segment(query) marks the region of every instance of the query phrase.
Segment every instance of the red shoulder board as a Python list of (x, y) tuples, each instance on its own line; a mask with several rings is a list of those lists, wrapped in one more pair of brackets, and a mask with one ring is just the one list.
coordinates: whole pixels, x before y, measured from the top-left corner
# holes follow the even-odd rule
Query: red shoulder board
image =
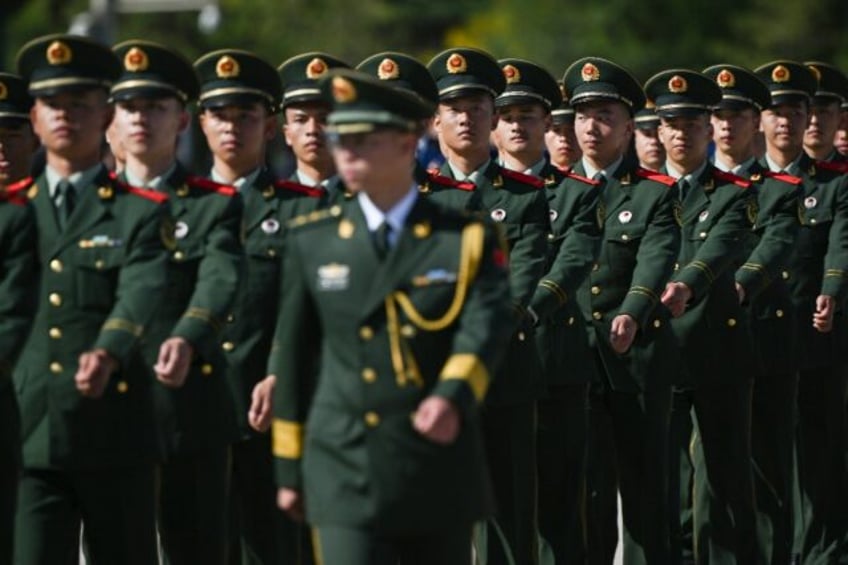
[(125, 183), (121, 183), (117, 183), (129, 193), (160, 204), (164, 203), (168, 201), (168, 194), (154, 190), (132, 186)]
[(199, 176), (191, 175), (186, 176), (186, 183), (193, 187), (195, 187), (214, 192), (227, 196), (233, 196), (237, 193), (237, 189), (233, 186), (221, 184), (211, 180)]
[(504, 176), (525, 184), (532, 186), (535, 188), (540, 188), (544, 187), (544, 181), (538, 177), (518, 172), (502, 167), (500, 169), (500, 173)]
[(770, 178), (776, 179), (789, 184), (798, 185), (802, 184), (803, 179), (799, 177), (785, 173), (776, 173), (768, 170), (763, 172), (763, 176)]
[(34, 177), (27, 177), (7, 186), (6, 186), (4, 191), (6, 196), (10, 199), (19, 196), (25, 197), (25, 192), (34, 184)]
[(459, 181), (439, 174), (436, 169), (427, 170), (429, 181), (437, 185), (469, 191), (475, 190), (476, 186), (474, 183), (465, 181)]
[(721, 180), (732, 183), (744, 189), (750, 188), (751, 182), (745, 179), (734, 174), (722, 171), (718, 169), (714, 169), (714, 177)]
[(816, 166), (823, 169), (843, 173), (848, 173), (848, 162), (822, 161), (816, 161)]
[(278, 180), (274, 182), (274, 186), (281, 189), (306, 195), (311, 197), (318, 198), (322, 197), (324, 193), (324, 189), (317, 187), (312, 187), (288, 180)]
[(670, 187), (675, 186), (677, 181), (672, 177), (658, 172), (649, 170), (641, 167), (638, 167), (635, 172), (637, 176), (663, 184)]
[(567, 178), (571, 178), (579, 181), (593, 186), (597, 186), (601, 184), (600, 181), (595, 180), (584, 176), (579, 175), (575, 173), (569, 168), (567, 171), (563, 171)]

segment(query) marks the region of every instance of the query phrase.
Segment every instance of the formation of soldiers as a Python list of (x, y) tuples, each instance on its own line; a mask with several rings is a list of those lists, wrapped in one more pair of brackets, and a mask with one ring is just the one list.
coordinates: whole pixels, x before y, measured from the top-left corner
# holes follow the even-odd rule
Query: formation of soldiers
[[(848, 234), (847, 77), (831, 64), (780, 60), (750, 70), (731, 64), (661, 71), (642, 84), (617, 63), (591, 56), (570, 64), (559, 81), (537, 64), (468, 48), (446, 49), (426, 65), (403, 53), (376, 53), (355, 67), (317, 51), (292, 57), (277, 67), (238, 48), (210, 52), (192, 63), (165, 45), (131, 40), (110, 48), (73, 35), (36, 38), (18, 52), (17, 74), (0, 74), (0, 563), (74, 563), (81, 548), (91, 563), (387, 563), (468, 564), (473, 557), (485, 563), (611, 564), (618, 543), (617, 502), (620, 495), (625, 564), (848, 564), (848, 485), (846, 431)], [(194, 103), (213, 161), (211, 171), (190, 172), (175, 156)], [(280, 122), (297, 167), (289, 179), (276, 179), (266, 166), (266, 145), (278, 134)], [(433, 131), (445, 162), (438, 171), (413, 164), (416, 139)], [(31, 174), (33, 157), (41, 145), (46, 165)]]

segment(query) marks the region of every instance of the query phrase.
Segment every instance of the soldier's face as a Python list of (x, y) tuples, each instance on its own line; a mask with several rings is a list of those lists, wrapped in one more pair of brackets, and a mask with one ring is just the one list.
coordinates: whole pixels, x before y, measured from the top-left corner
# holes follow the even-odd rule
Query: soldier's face
[(809, 121), (807, 103), (800, 101), (777, 105), (765, 110), (761, 114), (760, 126), (765, 138), (766, 146), (787, 153), (799, 153), (803, 148), (804, 133)]
[(613, 101), (597, 101), (578, 105), (575, 112), (575, 130), (577, 139), (584, 156), (600, 167), (604, 167), (612, 163), (624, 154), (632, 136), (634, 127), (632, 118), (625, 106), (621, 103)]
[(518, 157), (526, 157), (537, 160), (542, 158), (545, 145), (545, 132), (550, 124), (550, 113), (539, 104), (521, 104), (498, 108), (497, 112), (498, 120), (496, 128), (499, 141), (499, 150)]
[(411, 182), (412, 166), (417, 139), (415, 134), (389, 129), (382, 129), (375, 132), (338, 135), (332, 144), (332, 153), (337, 171), (347, 188), (353, 191), (366, 190), (370, 195), (372, 191), (394, 190)]
[(107, 102), (107, 93), (100, 89), (62, 91), (52, 96), (37, 97), (29, 114), (34, 131), (48, 152), (74, 162), (88, 160), (100, 155), (102, 137), (112, 118), (112, 108)]
[(331, 157), (325, 141), (324, 135), (329, 109), (327, 105), (320, 103), (306, 103), (289, 106), (285, 109), (283, 131), (286, 143), (290, 146), (298, 161), (314, 166), (318, 166), (329, 161)]
[(434, 128), (439, 138), (441, 145), (450, 151), (459, 153), (488, 151), (490, 134), (497, 124), (497, 117), (494, 112), (493, 100), (489, 94), (481, 93), (440, 102), (434, 121)]
[(240, 173), (247, 173), (261, 164), (264, 158), (266, 143), (273, 139), (276, 132), (276, 120), (261, 102), (205, 108), (199, 116), (200, 125), (214, 158)]
[(151, 98), (139, 97), (116, 102), (114, 119), (118, 124), (113, 132), (119, 136), (119, 140), (128, 158), (138, 159), (143, 162), (152, 162), (172, 159), (176, 151), (176, 142), (179, 135), (188, 125), (189, 117), (182, 103), (174, 97)]
[(574, 125), (571, 121), (561, 124), (551, 125), (545, 133), (545, 143), (553, 164), (561, 168), (567, 167), (579, 160), (582, 154), (576, 136)]
[(848, 155), (848, 112), (842, 110), (841, 124), (834, 137), (834, 142), (835, 148), (840, 154), (844, 156)]
[(829, 103), (819, 103), (813, 104), (810, 108), (810, 120), (804, 136), (804, 146), (814, 150), (829, 148), (832, 145), (834, 137), (840, 125), (841, 119), (841, 110), (839, 102), (834, 101)]
[(658, 136), (658, 128), (636, 128), (634, 136), (634, 147), (641, 166), (650, 170), (658, 171), (664, 165), (665, 157), (665, 152)]
[(9, 184), (26, 177), (29, 173), (33, 153), (37, 147), (37, 141), (29, 123), (21, 120), (7, 121), (0, 120), (0, 186)]
[(720, 152), (732, 155), (746, 159), (753, 155), (755, 149), (754, 145), (759, 126), (759, 113), (751, 108), (743, 109), (722, 109), (714, 112), (711, 117), (711, 122), (714, 130), (713, 139)]
[(661, 118), (661, 123), (658, 130), (660, 139), (663, 144), (668, 160), (686, 171), (691, 171), (706, 160), (709, 144), (712, 138), (713, 129), (707, 114), (700, 114), (692, 116), (685, 115), (668, 118)]

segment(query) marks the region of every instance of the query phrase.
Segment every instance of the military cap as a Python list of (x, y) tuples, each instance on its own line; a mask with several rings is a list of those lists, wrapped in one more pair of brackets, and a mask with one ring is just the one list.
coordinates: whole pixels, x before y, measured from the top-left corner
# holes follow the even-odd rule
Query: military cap
[(27, 91), (27, 83), (20, 77), (13, 74), (0, 72), (0, 122), (7, 121), (18, 121), (22, 120), (29, 121), (29, 112), (33, 102)]
[(441, 100), (446, 100), (483, 92), (490, 93), (494, 99), (505, 89), (506, 81), (498, 62), (489, 54), (482, 50), (471, 48), (455, 48), (446, 50), (438, 54), (428, 63), (427, 67), (436, 82)]
[(817, 85), (816, 77), (809, 68), (798, 62), (787, 60), (778, 60), (761, 66), (755, 69), (755, 73), (760, 77), (770, 90), (771, 97), (770, 106), (802, 100), (809, 101), (816, 91)]
[(279, 75), (272, 65), (256, 55), (247, 51), (235, 49), (221, 49), (203, 55), (193, 63), (200, 81), (199, 104), (205, 108), (218, 107), (233, 104), (251, 103), (259, 101), (265, 104), (274, 114), (278, 109), (282, 94), (282, 88)]
[(841, 104), (848, 100), (848, 77), (839, 69), (831, 64), (813, 61), (804, 63), (813, 73), (817, 81), (817, 88), (813, 96), (813, 102), (827, 103), (836, 101)]
[(197, 97), (199, 86), (197, 76), (189, 60), (172, 49), (156, 43), (142, 40), (129, 40), (114, 46), (113, 50), (122, 65), (122, 73), (111, 88), (111, 98), (114, 102), (138, 97), (155, 98), (174, 96), (186, 104)]
[(310, 52), (295, 56), (283, 62), (277, 69), (282, 83), (283, 95), (281, 109), (293, 103), (320, 101), (324, 100), (317, 82), (332, 69), (343, 68), (351, 68), (348, 64), (328, 54), (320, 52)]
[(499, 59), (499, 62), (507, 85), (495, 101), (495, 105), (499, 107), (519, 104), (540, 103), (548, 110), (558, 107), (562, 101), (562, 95), (556, 80), (547, 70), (532, 62), (515, 58)]
[(564, 73), (563, 80), (571, 105), (575, 107), (581, 103), (599, 100), (612, 100), (622, 102), (634, 113), (643, 107), (645, 102), (645, 95), (638, 81), (625, 69), (610, 61), (596, 57), (586, 57), (574, 62)]
[(557, 84), (560, 91), (560, 95), (561, 101), (559, 105), (551, 110), (552, 125), (559, 125), (567, 123), (573, 123), (575, 118), (575, 112), (568, 99), (564, 84), (559, 80)]
[(438, 104), (439, 96), (435, 82), (424, 64), (410, 56), (402, 53), (386, 51), (370, 56), (357, 65), (356, 70), (389, 82), (392, 86), (405, 89), (416, 94), (433, 105)]
[(117, 58), (109, 48), (84, 37), (64, 34), (55, 34), (34, 39), (23, 46), (17, 54), (17, 72), (28, 84), (29, 93), (33, 96), (49, 96), (63, 90), (101, 88), (108, 90), (120, 73), (120, 64)]
[(646, 103), (646, 105), (635, 114), (634, 119), (635, 128), (644, 130), (655, 129), (660, 125), (660, 119), (656, 112), (656, 110), (652, 103)]
[(703, 74), (714, 80), (721, 90), (722, 98), (715, 109), (742, 109), (750, 107), (760, 111), (769, 107), (771, 97), (768, 88), (758, 76), (751, 71), (742, 67), (726, 64), (711, 66), (703, 70)]
[(336, 69), (326, 76), (319, 84), (322, 95), (332, 108), (328, 118), (328, 131), (332, 133), (344, 134), (369, 132), (379, 128), (393, 128), (405, 131), (415, 131), (420, 125), (421, 121), (431, 116), (435, 110), (434, 105), (411, 91), (394, 87), (384, 81), (355, 70), (343, 69)]
[(668, 118), (684, 115), (695, 115), (703, 113), (708, 113), (721, 101), (722, 95), (720, 88), (713, 80), (701, 73), (686, 69), (671, 69), (660, 72), (649, 79), (646, 83), (644, 89), (648, 99), (653, 102), (657, 115), (661, 118)]

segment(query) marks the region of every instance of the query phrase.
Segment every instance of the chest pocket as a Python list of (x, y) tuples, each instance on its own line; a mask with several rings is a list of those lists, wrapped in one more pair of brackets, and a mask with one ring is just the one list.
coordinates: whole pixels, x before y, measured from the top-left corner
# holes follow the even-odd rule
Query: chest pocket
[(632, 245), (636, 246), (644, 236), (647, 228), (646, 223), (632, 222), (624, 224), (618, 223), (618, 220), (611, 220), (617, 224), (612, 225), (608, 222), (604, 229), (605, 235), (604, 234), (605, 241), (609, 244)]
[(833, 219), (833, 213), (830, 208), (820, 204), (813, 208), (803, 208), (803, 202), (799, 211), (799, 218), (801, 221), (802, 225), (813, 227), (820, 225), (826, 225), (831, 223)]
[(80, 308), (98, 311), (109, 311), (114, 303), (120, 269), (123, 264), (123, 255), (119, 250), (91, 249), (83, 249), (78, 252), (77, 268), (75, 274), (77, 302)]

